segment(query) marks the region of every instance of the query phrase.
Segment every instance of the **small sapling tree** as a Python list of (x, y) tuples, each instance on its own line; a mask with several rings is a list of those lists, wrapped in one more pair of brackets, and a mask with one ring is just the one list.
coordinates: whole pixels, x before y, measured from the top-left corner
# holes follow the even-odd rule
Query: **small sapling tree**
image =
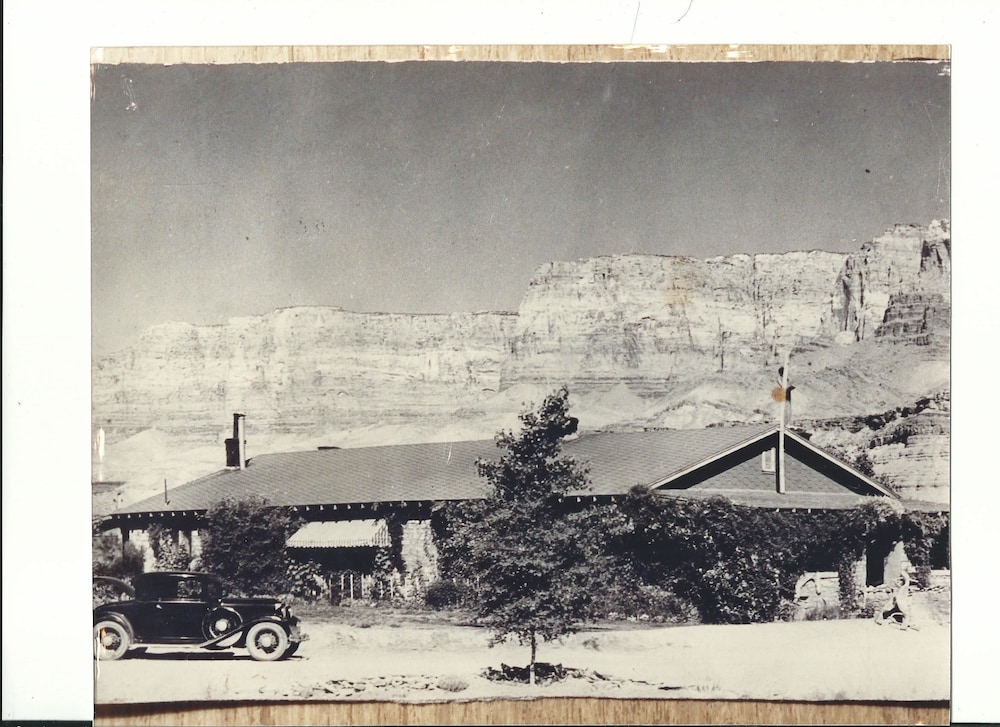
[(559, 501), (560, 496), (589, 487), (585, 469), (559, 452), (562, 439), (576, 430), (576, 420), (568, 416), (568, 391), (564, 387), (547, 397), (537, 411), (525, 411), (519, 416), (523, 426), (518, 433), (502, 432), (496, 436), (496, 444), (503, 452), (497, 461), (478, 461), (478, 471), (490, 484), (489, 496), (472, 508), (466, 508), (466, 520), (455, 529), (465, 555), (460, 566), (470, 580), (477, 582), (475, 608), (479, 621), (494, 630), (493, 644), (515, 637), (530, 648), (529, 680), (533, 685), (538, 644), (574, 631), (577, 624), (591, 616), (593, 605), (592, 575), (601, 551), (594, 533), (580, 526), (581, 518), (568, 513)]

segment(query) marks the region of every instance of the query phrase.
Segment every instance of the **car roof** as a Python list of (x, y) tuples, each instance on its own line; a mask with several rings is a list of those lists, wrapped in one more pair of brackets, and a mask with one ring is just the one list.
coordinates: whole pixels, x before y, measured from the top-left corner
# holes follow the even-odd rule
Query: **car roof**
[(216, 581), (221, 583), (222, 579), (218, 576), (214, 574), (199, 572), (173, 571), (153, 571), (140, 574), (136, 577), (136, 583), (175, 580), (180, 580), (199, 579)]

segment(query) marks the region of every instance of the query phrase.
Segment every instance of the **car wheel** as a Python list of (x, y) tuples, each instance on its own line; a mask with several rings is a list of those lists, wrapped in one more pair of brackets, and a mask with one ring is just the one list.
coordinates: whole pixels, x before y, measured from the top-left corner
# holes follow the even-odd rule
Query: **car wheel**
[(131, 645), (131, 638), (127, 629), (121, 624), (112, 620), (104, 620), (94, 626), (94, 633), (95, 659), (102, 661), (118, 660), (125, 655)]
[(203, 623), (203, 631), (207, 638), (212, 639), (216, 638), (235, 629), (242, 623), (242, 619), (236, 611), (223, 607), (215, 609), (207, 615)]
[(246, 646), (252, 658), (259, 661), (272, 661), (282, 658), (289, 646), (289, 638), (283, 627), (274, 623), (260, 623), (250, 628), (247, 634)]

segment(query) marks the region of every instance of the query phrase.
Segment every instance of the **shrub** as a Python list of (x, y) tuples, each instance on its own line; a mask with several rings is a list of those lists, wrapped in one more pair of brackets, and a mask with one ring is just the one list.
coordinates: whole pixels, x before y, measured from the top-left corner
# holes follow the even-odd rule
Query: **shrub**
[(100, 535), (95, 535), (92, 542), (92, 562), (93, 574), (118, 578), (131, 583), (134, 577), (144, 571), (144, 557), (142, 552), (133, 542), (126, 542), (123, 549), (120, 539), (114, 533), (105, 533)]
[(622, 507), (633, 522), (632, 530), (623, 534), (616, 549), (631, 556), (643, 582), (686, 595), (706, 623), (740, 623), (775, 620), (782, 598), (790, 595), (798, 565), (795, 558), (784, 557), (793, 548), (777, 546), (781, 524), (760, 511), (738, 507), (725, 500), (714, 499), (702, 501), (658, 498), (641, 488), (632, 492)]
[[(766, 621), (789, 616), (788, 607), (781, 604), (793, 597), (795, 583), (801, 572), (837, 569), (839, 578), (840, 608), (845, 615), (856, 613), (861, 606), (854, 577), (856, 564), (870, 542), (892, 543), (903, 539), (917, 568), (926, 570), (947, 528), (945, 517), (902, 512), (898, 502), (878, 500), (849, 511), (817, 513), (780, 513), (737, 506), (726, 500), (689, 500), (660, 498), (644, 488), (635, 488), (620, 506), (629, 526), (614, 523), (614, 515), (610, 515), (608, 550), (618, 559), (617, 567), (634, 567), (636, 582), (685, 596), (706, 623), (740, 623)], [(823, 619), (832, 616), (833, 606), (823, 611)]]
[(802, 613), (802, 609), (798, 604), (790, 600), (786, 599), (781, 602), (777, 612), (776, 619), (784, 622), (788, 622), (801, 619)]
[(825, 620), (837, 620), (840, 616), (840, 611), (839, 606), (835, 603), (824, 602), (820, 607), (811, 610), (806, 613), (806, 621)]
[(370, 592), (370, 599), (388, 601), (393, 599), (394, 591), (394, 582), (399, 581), (399, 572), (394, 566), (391, 559), (391, 553), (389, 548), (379, 548), (375, 555), (373, 567), (373, 580)]
[(614, 582), (607, 584), (594, 594), (595, 610), (596, 615), (610, 620), (645, 617), (655, 622), (680, 623), (699, 623), (700, 619), (697, 609), (689, 600), (679, 597), (669, 589), (661, 586), (644, 583), (637, 577), (632, 574), (620, 574)]
[(427, 577), (424, 568), (421, 564), (417, 564), (414, 568), (407, 573), (404, 578), (404, 587), (408, 589), (411, 596), (419, 602), (421, 600), (425, 598), (428, 585)]
[(316, 598), (319, 594), (320, 568), (313, 563), (297, 563), (290, 558), (285, 547), (288, 537), (298, 529), (304, 521), (288, 508), (269, 506), (264, 498), (252, 498), (245, 500), (227, 499), (213, 505), (205, 516), (206, 523), (202, 533), (202, 567), (223, 577), (235, 591), (247, 595), (267, 593), (278, 594), (288, 593), (305, 598)]
[(908, 512), (903, 515), (900, 528), (906, 554), (915, 569), (914, 585), (924, 590), (929, 586), (933, 552), (938, 546), (939, 540), (946, 534), (947, 524), (947, 517), (938, 513)]
[(440, 580), (433, 583), (427, 588), (425, 596), (425, 602), (427, 606), (437, 610), (454, 607), (459, 604), (461, 597), (460, 590), (456, 584), (448, 580)]
[(315, 600), (322, 595), (324, 587), (321, 568), (313, 562), (296, 563), (291, 561), (285, 565), (281, 595), (286, 596), (300, 597), (306, 600)]
[(454, 693), (463, 691), (468, 688), (469, 684), (466, 680), (458, 676), (450, 675), (442, 676), (437, 684), (438, 688), (448, 692)]
[(186, 546), (173, 542), (172, 530), (159, 523), (152, 523), (147, 530), (149, 542), (154, 555), (156, 570), (164, 571), (189, 570), (191, 563), (191, 554)]

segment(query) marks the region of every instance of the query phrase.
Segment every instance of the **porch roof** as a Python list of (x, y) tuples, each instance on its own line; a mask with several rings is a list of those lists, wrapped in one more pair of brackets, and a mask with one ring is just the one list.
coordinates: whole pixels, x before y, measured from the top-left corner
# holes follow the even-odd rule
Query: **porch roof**
[(380, 547), (390, 547), (390, 539), (386, 522), (380, 519), (366, 519), (362, 520), (326, 521), (308, 522), (288, 539), (287, 546), (294, 548), (325, 548)]

